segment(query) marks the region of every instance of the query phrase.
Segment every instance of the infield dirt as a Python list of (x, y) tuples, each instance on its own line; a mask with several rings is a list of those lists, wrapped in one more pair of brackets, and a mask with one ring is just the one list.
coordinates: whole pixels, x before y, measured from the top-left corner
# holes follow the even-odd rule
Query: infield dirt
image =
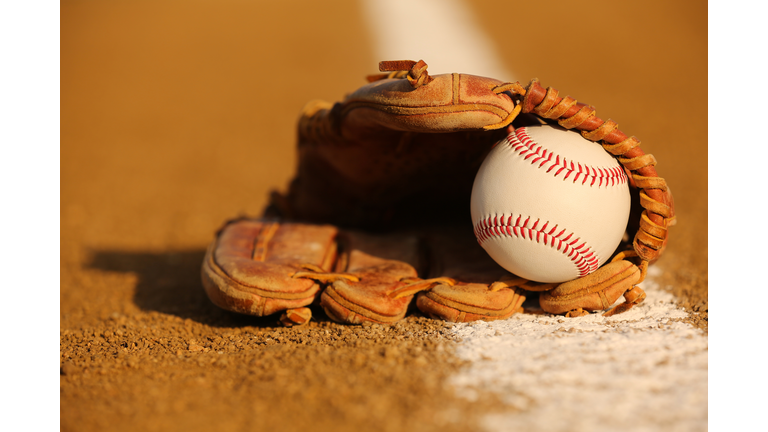
[[(355, 1), (309, 2), (70, 1), (61, 4), (61, 209), (60, 408), (62, 430), (276, 430), (308, 428), (314, 431), (377, 430), (471, 430), (481, 415), (508, 409), (489, 392), (470, 403), (445, 383), (464, 364), (453, 355), (454, 341), (445, 323), (413, 315), (395, 326), (344, 326), (329, 321), (319, 309), (307, 327), (281, 328), (274, 317), (258, 318), (235, 315), (216, 308), (206, 297), (200, 282), (200, 267), (206, 246), (224, 221), (240, 215), (259, 216), (271, 189), (284, 189), (295, 170), (295, 122), (303, 104), (315, 98), (334, 102), (362, 84), (381, 59), (373, 57), (368, 33)], [(590, 104), (643, 140), (643, 148), (659, 160), (658, 169), (674, 190), (678, 219), (667, 251), (657, 265), (663, 270), (656, 282), (672, 291), (680, 305), (695, 313), (687, 321), (707, 332), (707, 4), (653, 2), (636, 6), (606, 2), (589, 10), (566, 4), (539, 4), (534, 11), (506, 11), (507, 1), (471, 1), (473, 10), (496, 44), (506, 65), (524, 85), (532, 77)], [(551, 31), (540, 31), (542, 20), (552, 24)]]

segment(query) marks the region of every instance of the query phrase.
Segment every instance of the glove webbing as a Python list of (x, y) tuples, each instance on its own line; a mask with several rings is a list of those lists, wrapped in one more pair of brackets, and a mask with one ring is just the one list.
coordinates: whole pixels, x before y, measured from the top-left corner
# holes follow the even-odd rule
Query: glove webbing
[(558, 97), (558, 91), (550, 87), (545, 90), (535, 78), (522, 92), (517, 91), (522, 97), (521, 104), (523, 113), (533, 113), (543, 118), (555, 120), (564, 128), (580, 130), (582, 135), (588, 140), (600, 143), (606, 151), (614, 155), (626, 170), (630, 172), (634, 183), (640, 190), (640, 202), (644, 210), (641, 216), (640, 228), (636, 234), (633, 242), (634, 250), (643, 261), (653, 261), (659, 258), (668, 234), (666, 229), (676, 222), (666, 181), (658, 175), (655, 168), (656, 160), (652, 155), (646, 154), (639, 148), (640, 142), (636, 137), (629, 137), (619, 130), (617, 123), (611, 120), (604, 121), (595, 115), (595, 108), (579, 102), (569, 96), (564, 98)]

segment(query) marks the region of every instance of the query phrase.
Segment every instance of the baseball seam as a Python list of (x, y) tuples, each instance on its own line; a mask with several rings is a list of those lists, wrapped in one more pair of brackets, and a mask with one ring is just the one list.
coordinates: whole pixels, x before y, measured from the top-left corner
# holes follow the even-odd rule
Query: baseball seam
[(583, 186), (591, 178), (590, 186), (594, 186), (597, 181), (597, 187), (606, 186), (613, 186), (628, 182), (626, 174), (621, 167), (595, 167), (571, 161), (546, 149), (531, 138), (525, 128), (519, 128), (507, 136), (506, 140), (511, 149), (533, 165), (538, 164), (538, 168), (542, 168), (546, 163), (551, 163), (547, 169), (547, 173), (554, 171), (554, 177), (564, 173), (563, 180), (567, 180), (573, 174), (573, 183), (576, 183), (580, 176), (584, 179), (580, 182)]
[(529, 227), (531, 220), (530, 216), (523, 221), (523, 216), (519, 214), (516, 220), (513, 215), (501, 215), (489, 216), (479, 221), (474, 228), (475, 236), (480, 244), (492, 238), (515, 237), (533, 241), (553, 248), (567, 256), (576, 266), (580, 278), (598, 269), (598, 259), (591, 247), (571, 232), (562, 229), (558, 230), (557, 224), (550, 228), (548, 221), (539, 226), (540, 222), (539, 218)]

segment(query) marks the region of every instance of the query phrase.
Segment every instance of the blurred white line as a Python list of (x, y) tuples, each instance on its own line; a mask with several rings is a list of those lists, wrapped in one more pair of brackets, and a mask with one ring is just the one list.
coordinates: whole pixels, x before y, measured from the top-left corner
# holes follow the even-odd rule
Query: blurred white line
[(380, 60), (424, 60), (429, 66), (429, 71), (432, 75), (457, 72), (491, 77), (504, 81), (513, 81), (517, 80), (511, 71), (506, 70), (498, 60), (498, 56), (493, 42), (476, 23), (472, 11), (460, 0), (361, 0), (361, 5), (374, 41), (374, 55)]

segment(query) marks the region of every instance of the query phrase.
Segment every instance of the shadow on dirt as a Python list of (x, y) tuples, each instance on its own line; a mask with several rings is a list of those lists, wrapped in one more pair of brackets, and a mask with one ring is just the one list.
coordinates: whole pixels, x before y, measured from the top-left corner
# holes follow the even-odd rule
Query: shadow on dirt
[(159, 253), (149, 252), (131, 252), (107, 250), (92, 250), (88, 268), (112, 272), (137, 274), (138, 278), (134, 298), (135, 304), (143, 310), (164, 313), (218, 327), (241, 327), (245, 326), (268, 327), (278, 326), (278, 316), (256, 317), (232, 313), (219, 308), (209, 300), (203, 288), (200, 275), (201, 264), (206, 250), (171, 251)]

